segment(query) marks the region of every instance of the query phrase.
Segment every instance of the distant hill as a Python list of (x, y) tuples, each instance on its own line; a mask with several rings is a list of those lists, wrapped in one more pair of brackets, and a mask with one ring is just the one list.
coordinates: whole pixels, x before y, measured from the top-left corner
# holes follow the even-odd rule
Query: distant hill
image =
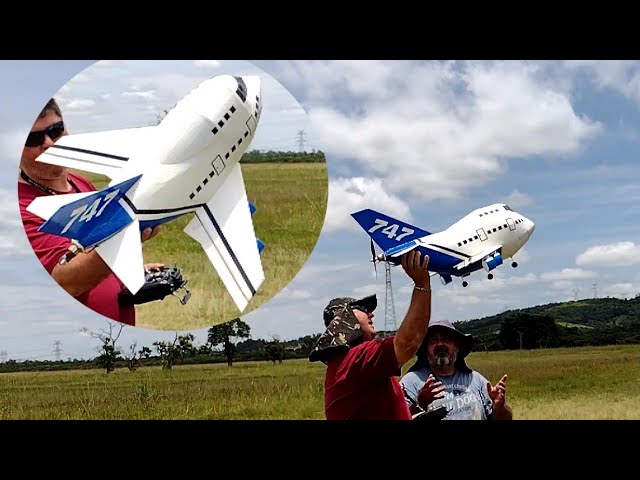
[(491, 350), (510, 348), (521, 348), (555, 347), (628, 343), (640, 343), (640, 295), (631, 299), (603, 298), (547, 304), (522, 309), (505, 311), (499, 314), (469, 321), (454, 322), (456, 328), (464, 332), (473, 334), (476, 339), (475, 348)]

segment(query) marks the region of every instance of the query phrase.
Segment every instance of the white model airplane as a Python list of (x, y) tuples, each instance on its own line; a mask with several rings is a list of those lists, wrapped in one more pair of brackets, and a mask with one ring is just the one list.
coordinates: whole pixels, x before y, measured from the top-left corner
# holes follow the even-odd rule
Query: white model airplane
[[(497, 203), (473, 211), (443, 231), (436, 233), (431, 233), (370, 209), (364, 210), (351, 214), (371, 238), (372, 261), (385, 261), (396, 265), (400, 263), (400, 256), (415, 249), (430, 257), (428, 268), (432, 275), (439, 274), (444, 285), (452, 282), (452, 276), (462, 277), (462, 287), (469, 286), (465, 278), (482, 267), (488, 274), (488, 280), (493, 278), (491, 271), (503, 263), (503, 259), (513, 258), (529, 239), (535, 228), (535, 223), (502, 203)], [(381, 254), (376, 256), (373, 241), (385, 251)], [(518, 264), (514, 260), (511, 265), (515, 268)]]
[(176, 104), (159, 124), (155, 126), (62, 136), (39, 157), (37, 161), (103, 174), (112, 179), (107, 187), (97, 192), (38, 197), (29, 205), (28, 210), (46, 220), (39, 230), (73, 239), (85, 248), (93, 247), (133, 295), (143, 286), (145, 279), (140, 233), (143, 229), (165, 223), (192, 212), (196, 215), (183, 231), (200, 243), (240, 311), (244, 310), (265, 279), (260, 256), (264, 245), (255, 235), (252, 217), (256, 207), (248, 201), (239, 161), (255, 136), (262, 109), (261, 78), (221, 75), (204, 81)]

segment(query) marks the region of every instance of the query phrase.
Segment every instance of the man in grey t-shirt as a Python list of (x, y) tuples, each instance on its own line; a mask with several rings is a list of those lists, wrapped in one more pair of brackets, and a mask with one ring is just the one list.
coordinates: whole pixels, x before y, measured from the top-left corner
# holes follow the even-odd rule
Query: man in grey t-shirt
[(469, 368), (464, 360), (471, 350), (472, 342), (471, 335), (460, 332), (447, 320), (434, 321), (429, 324), (426, 338), (417, 353), (417, 361), (400, 381), (407, 402), (414, 417), (425, 414), (448, 420), (477, 420), (512, 419), (511, 409), (505, 404), (506, 384), (506, 374), (495, 387), (480, 373)]

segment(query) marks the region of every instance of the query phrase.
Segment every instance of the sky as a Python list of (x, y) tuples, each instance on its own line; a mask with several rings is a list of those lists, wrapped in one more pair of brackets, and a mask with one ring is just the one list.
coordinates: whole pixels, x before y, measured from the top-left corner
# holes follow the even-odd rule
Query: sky
[[(15, 359), (54, 359), (53, 342), (61, 340), (62, 358), (94, 357), (98, 341), (81, 333), (83, 326), (95, 331), (107, 327), (107, 320), (78, 303), (61, 290), (38, 263), (20, 226), (15, 185), (18, 159), (26, 133), (42, 105), (56, 92), (73, 131), (142, 125), (154, 121), (156, 112), (168, 107), (201, 78), (226, 71), (259, 72), (265, 76), (265, 116), (252, 148), (297, 148), (296, 132), (304, 127), (308, 147), (325, 151), (329, 175), (329, 201), (324, 227), (312, 255), (293, 281), (274, 298), (242, 319), (250, 325), (253, 338), (291, 339), (322, 332), (321, 310), (332, 297), (378, 294), (378, 307), (374, 321), (379, 331), (385, 328), (385, 278), (383, 265), (378, 265), (377, 278), (370, 260), (369, 239), (349, 214), (364, 208), (373, 208), (432, 232), (442, 230), (476, 208), (502, 201), (536, 223), (536, 231), (516, 259), (520, 266), (513, 270), (506, 261), (489, 281), (481, 271), (467, 278), (469, 286), (462, 289), (460, 278), (445, 287), (433, 276), (432, 316), (456, 321), (480, 318), (510, 309), (595, 297), (631, 298), (640, 292), (640, 214), (636, 206), (640, 198), (640, 135), (640, 63), (625, 61), (257, 61), (94, 62), (90, 61), (0, 61), (3, 131), (0, 135), (0, 281), (6, 294), (0, 321), (0, 351)], [(398, 266), (391, 270), (396, 326), (403, 320), (411, 293), (411, 281)], [(120, 345), (172, 339), (175, 333), (125, 327)], [(205, 341), (206, 330), (191, 331), (199, 344)]]

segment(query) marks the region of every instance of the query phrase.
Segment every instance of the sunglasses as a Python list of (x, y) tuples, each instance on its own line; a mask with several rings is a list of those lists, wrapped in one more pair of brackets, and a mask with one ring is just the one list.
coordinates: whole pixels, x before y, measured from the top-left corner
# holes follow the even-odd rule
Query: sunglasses
[(30, 132), (25, 143), (25, 147), (36, 147), (40, 146), (44, 143), (46, 134), (51, 140), (55, 140), (59, 138), (64, 131), (65, 127), (63, 121), (60, 121), (50, 126), (46, 129), (40, 131)]

